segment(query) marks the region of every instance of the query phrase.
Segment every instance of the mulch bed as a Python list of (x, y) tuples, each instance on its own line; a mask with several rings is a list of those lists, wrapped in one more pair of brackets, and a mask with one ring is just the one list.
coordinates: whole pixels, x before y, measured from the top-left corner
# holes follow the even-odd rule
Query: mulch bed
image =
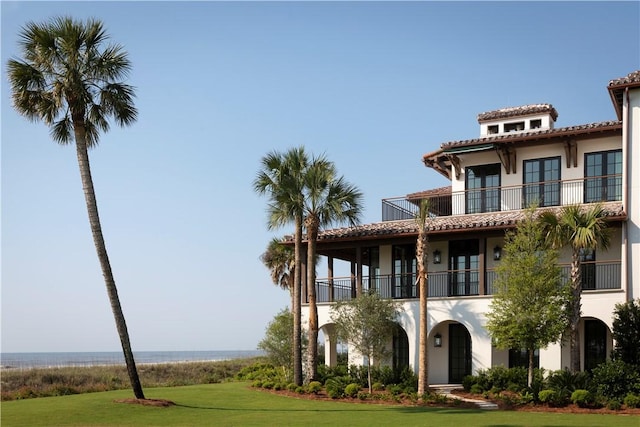
[(116, 403), (137, 404), (145, 406), (164, 407), (174, 406), (176, 404), (172, 401), (161, 399), (143, 399), (130, 398), (126, 399), (121, 399), (115, 400)]

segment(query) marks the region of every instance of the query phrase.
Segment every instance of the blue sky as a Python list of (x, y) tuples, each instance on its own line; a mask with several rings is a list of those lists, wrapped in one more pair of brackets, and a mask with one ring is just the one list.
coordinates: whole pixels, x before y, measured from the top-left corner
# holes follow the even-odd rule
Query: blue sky
[(134, 66), (128, 82), (137, 88), (138, 121), (130, 128), (113, 128), (89, 154), (104, 233), (134, 350), (254, 350), (271, 318), (290, 301), (287, 293), (274, 286), (259, 258), (271, 237), (291, 233), (291, 228), (270, 232), (266, 227), (266, 199), (253, 194), (252, 183), (265, 153), (302, 145), (315, 154), (325, 153), (343, 175), (364, 193), (364, 223), (380, 220), (381, 200), (447, 184), (443, 177), (421, 164), (421, 156), (447, 141), (478, 137), (477, 113), (500, 108), (535, 103), (552, 103), (559, 113), (558, 127), (616, 119), (606, 87), (608, 81), (640, 68), (640, 7), (638, 2), (439, 2), (1, 2), (2, 117), (2, 351), (118, 351), (119, 343), (89, 229), (74, 148), (55, 145), (44, 125), (31, 123), (13, 111), (6, 79), (6, 60), (19, 54), (16, 37), (22, 24), (61, 15), (101, 18), (113, 39), (126, 47)]

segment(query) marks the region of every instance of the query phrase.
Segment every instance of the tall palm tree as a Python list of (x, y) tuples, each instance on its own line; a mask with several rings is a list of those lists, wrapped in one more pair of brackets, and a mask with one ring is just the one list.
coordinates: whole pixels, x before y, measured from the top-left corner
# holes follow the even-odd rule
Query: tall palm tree
[(269, 217), (267, 225), (270, 230), (294, 222), (294, 272), (293, 305), (294, 329), (293, 333), (294, 371), (294, 383), (302, 386), (302, 353), (301, 330), (301, 274), (302, 230), (304, 198), (303, 191), (303, 175), (310, 161), (304, 147), (290, 149), (284, 153), (273, 151), (264, 156), (261, 161), (261, 168), (253, 182), (254, 191), (261, 195), (268, 195), (269, 199), (267, 211)]
[(109, 39), (100, 21), (91, 19), (84, 23), (68, 17), (58, 17), (44, 24), (28, 23), (20, 32), (20, 45), (24, 59), (12, 59), (8, 61), (8, 75), (11, 86), (14, 107), (21, 114), (33, 121), (41, 120), (51, 128), (51, 136), (58, 143), (64, 145), (75, 142), (77, 157), (92, 235), (101, 267), (133, 390), (137, 399), (145, 399), (132, 353), (126, 324), (120, 303), (102, 232), (90, 168), (88, 149), (98, 145), (99, 133), (109, 131), (108, 118), (112, 117), (119, 126), (128, 126), (137, 119), (137, 111), (133, 103), (134, 88), (120, 81), (128, 75), (131, 65), (127, 54), (119, 44), (106, 44)]
[(289, 291), (291, 298), (291, 310), (293, 310), (294, 301), (293, 296), (293, 292), (294, 288), (293, 283), (295, 271), (295, 262), (294, 249), (289, 246), (284, 245), (281, 240), (277, 238), (273, 238), (269, 243), (266, 250), (260, 258), (264, 265), (270, 270), (273, 283), (285, 290)]
[(428, 389), (428, 335), (427, 308), (428, 288), (427, 269), (429, 245), (427, 230), (428, 232), (429, 205), (428, 200), (423, 199), (420, 204), (419, 211), (416, 217), (416, 221), (418, 226), (418, 236), (416, 244), (416, 253), (418, 272), (419, 298), (420, 315), (419, 324), (419, 355), (418, 378), (418, 395), (423, 396)]
[(317, 378), (317, 360), (318, 318), (315, 283), (316, 277), (316, 247), (319, 229), (335, 223), (347, 223), (354, 225), (359, 222), (362, 206), (362, 193), (353, 185), (345, 181), (344, 177), (338, 177), (335, 165), (322, 156), (312, 158), (304, 176), (304, 191), (305, 195), (304, 216), (304, 223), (307, 235), (308, 248), (307, 253), (307, 284), (309, 309), (308, 352), (308, 373), (306, 378), (310, 381)]
[(578, 205), (565, 206), (557, 215), (550, 211), (542, 212), (540, 219), (545, 227), (545, 235), (555, 249), (565, 246), (570, 246), (572, 250), (572, 257), (570, 271), (571, 299), (569, 307), (570, 324), (569, 328), (570, 338), (570, 370), (574, 372), (580, 371), (580, 344), (579, 325), (581, 313), (581, 295), (582, 289), (581, 270), (581, 252), (585, 250), (608, 249), (610, 242), (610, 231), (607, 227), (606, 218), (606, 212), (600, 203), (588, 208), (583, 208)]

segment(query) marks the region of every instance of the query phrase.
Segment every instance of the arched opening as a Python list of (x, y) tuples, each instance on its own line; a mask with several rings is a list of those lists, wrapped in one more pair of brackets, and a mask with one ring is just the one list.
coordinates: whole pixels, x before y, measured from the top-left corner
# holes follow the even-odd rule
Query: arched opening
[(407, 334), (401, 326), (396, 323), (393, 330), (393, 339), (392, 350), (393, 348), (392, 366), (395, 371), (400, 371), (409, 366), (409, 342)]
[(600, 364), (605, 362), (607, 357), (607, 338), (608, 328), (605, 323), (598, 319), (584, 319), (584, 371), (590, 371)]
[(449, 383), (456, 384), (461, 383), (464, 377), (471, 374), (471, 364), (472, 358), (471, 341), (471, 337), (466, 327), (459, 323), (449, 323), (449, 330)]

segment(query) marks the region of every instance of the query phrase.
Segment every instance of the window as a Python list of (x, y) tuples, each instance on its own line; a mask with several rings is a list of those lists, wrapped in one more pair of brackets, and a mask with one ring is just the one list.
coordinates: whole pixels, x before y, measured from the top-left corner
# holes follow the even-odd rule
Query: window
[[(520, 367), (528, 367), (528, 358), (529, 352), (525, 349), (509, 349), (509, 368)], [(539, 368), (539, 351), (537, 348), (534, 352), (534, 368)]]
[(393, 246), (393, 282), (392, 297), (397, 298), (412, 298), (416, 296), (416, 289), (415, 284), (416, 278), (417, 262), (415, 252), (415, 245)]
[(491, 165), (484, 165), (467, 167), (465, 172), (466, 186), (466, 214), (485, 212), (494, 212), (500, 210), (500, 164), (493, 164)]
[(497, 125), (489, 125), (487, 129), (487, 133), (490, 134), (495, 134), (499, 133), (499, 126)]
[(479, 291), (479, 240), (475, 239), (469, 240), (450, 241), (449, 250), (450, 258), (449, 263), (449, 296), (455, 296), (478, 295)]
[(541, 128), (542, 124), (542, 120), (540, 119), (530, 120), (530, 129), (536, 129)]
[(525, 208), (536, 202), (540, 207), (560, 205), (560, 157), (530, 160), (524, 161), (524, 199), (523, 201)]
[(521, 122), (504, 123), (504, 132), (520, 131), (524, 130), (524, 123), (523, 121)]
[(620, 149), (614, 151), (610, 151), (585, 154), (585, 174), (584, 197), (585, 203), (590, 203), (604, 201), (620, 201), (622, 194), (622, 153)]
[(579, 255), (581, 263), (581, 281), (583, 290), (596, 290), (596, 255), (595, 250), (591, 249), (586, 249), (584, 248), (579, 250)]

